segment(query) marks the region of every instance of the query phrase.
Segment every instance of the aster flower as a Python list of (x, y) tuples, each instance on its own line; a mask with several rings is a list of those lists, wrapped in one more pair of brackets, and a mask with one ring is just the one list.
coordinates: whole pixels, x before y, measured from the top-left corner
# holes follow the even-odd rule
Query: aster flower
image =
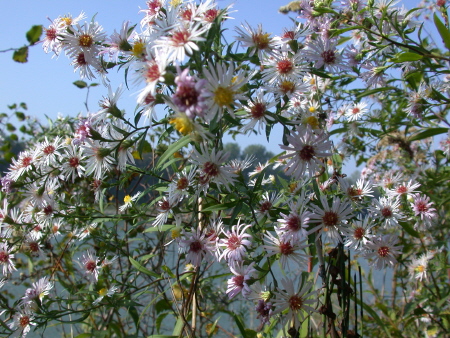
[(369, 110), (365, 107), (367, 107), (367, 103), (363, 101), (356, 103), (354, 103), (346, 112), (346, 116), (349, 122), (360, 120), (363, 115)]
[(273, 39), (273, 44), (278, 48), (282, 50), (291, 50), (289, 43), (293, 41), (298, 41), (300, 38), (312, 34), (308, 27), (303, 25), (299, 23), (299, 24), (293, 27), (289, 28), (284, 28), (283, 33), (279, 36), (275, 36)]
[(299, 317), (301, 322), (303, 322), (305, 318), (305, 312), (307, 316), (316, 311), (311, 305), (317, 302), (317, 291), (309, 291), (313, 288), (312, 283), (304, 283), (300, 288), (294, 287), (294, 280), (282, 278), (281, 282), (283, 289), (279, 288), (274, 292), (275, 297), (272, 301), (275, 308), (273, 315), (284, 312), (287, 308), (288, 311), (286, 315), (288, 321), (293, 320), (296, 328), (299, 324)]
[(400, 183), (397, 185), (392, 189), (387, 189), (387, 194), (392, 197), (407, 196), (413, 197), (414, 193), (415, 193), (419, 192), (416, 190), (419, 186), (420, 188), (420, 183), (414, 183), (411, 179), (408, 183), (402, 182), (404, 183)]
[(132, 47), (128, 39), (132, 33), (129, 27), (130, 21), (124, 21), (122, 25), (121, 29), (119, 33), (114, 30), (114, 32), (110, 37), (110, 38), (105, 41), (108, 47), (103, 47), (100, 54), (107, 54), (110, 60), (117, 63), (121, 54), (128, 53), (132, 51)]
[(162, 199), (157, 202), (157, 206), (156, 209), (159, 213), (155, 219), (152, 224), (152, 226), (156, 227), (160, 227), (166, 223), (168, 218), (169, 214), (173, 213), (172, 209), (175, 205), (170, 202), (166, 197), (163, 197)]
[(166, 68), (169, 62), (167, 54), (163, 50), (157, 49), (151, 51), (143, 62), (139, 62), (136, 67), (138, 69), (135, 76), (137, 82), (144, 80), (146, 85), (140, 92), (137, 98), (137, 102), (143, 102), (149, 95), (156, 95), (156, 87), (159, 82), (165, 82), (164, 76), (166, 72)]
[(365, 259), (370, 259), (370, 265), (375, 267), (379, 270), (384, 268), (386, 265), (391, 266), (397, 263), (395, 256), (400, 255), (401, 253), (402, 246), (398, 245), (397, 244), (399, 240), (397, 236), (393, 235), (386, 235), (382, 236), (376, 237), (367, 243), (365, 247), (366, 251), (364, 255)]
[(218, 114), (218, 118), (220, 118), (225, 108), (227, 109), (228, 113), (234, 117), (234, 105), (237, 100), (242, 101), (248, 101), (245, 95), (241, 94), (240, 88), (248, 82), (249, 77), (246, 77), (242, 71), (235, 72), (235, 65), (231, 62), (229, 66), (223, 63), (219, 63), (214, 66), (210, 63), (208, 63), (208, 67), (203, 70), (207, 83), (206, 87), (207, 91), (207, 100), (209, 111), (205, 118), (208, 121), (212, 121)]
[(337, 42), (331, 39), (326, 38), (322, 36), (315, 40), (311, 40), (302, 54), (307, 60), (314, 62), (314, 67), (318, 69), (324, 67), (326, 70), (338, 73), (341, 71), (351, 69), (345, 64), (340, 52), (338, 52), (336, 48)]
[(228, 287), (226, 292), (230, 300), (240, 293), (242, 293), (244, 297), (251, 292), (247, 281), (252, 278), (253, 273), (257, 271), (253, 268), (254, 262), (247, 266), (238, 263), (230, 265), (230, 269), (234, 276), (230, 278), (227, 282)]
[(196, 23), (194, 24), (182, 24), (172, 30), (165, 35), (156, 40), (154, 44), (157, 49), (161, 48), (167, 50), (169, 61), (179, 61), (181, 62), (185, 59), (186, 55), (192, 56), (194, 52), (199, 50), (197, 43), (206, 40), (202, 35), (210, 28), (207, 26), (203, 26)]
[(265, 257), (271, 257), (271, 256), (280, 254), (279, 260), (283, 269), (289, 268), (290, 261), (292, 261), (298, 264), (299, 266), (306, 265), (309, 257), (304, 251), (309, 245), (306, 243), (306, 239), (296, 241), (291, 238), (285, 236), (281, 236), (278, 238), (274, 236), (270, 233), (264, 235), (266, 239), (268, 244), (262, 246), (266, 253)]
[(303, 58), (300, 52), (293, 54), (288, 52), (282, 51), (274, 51), (270, 56), (261, 63), (265, 66), (265, 69), (261, 72), (263, 80), (270, 84), (274, 83), (277, 81), (292, 81), (296, 82), (300, 77), (301, 79), (306, 72), (306, 68), (302, 62)]
[(331, 156), (331, 149), (332, 143), (328, 139), (329, 136), (326, 133), (322, 132), (315, 134), (310, 127), (297, 126), (295, 131), (286, 136), (290, 146), (280, 145), (281, 149), (288, 150), (286, 154), (279, 157), (279, 159), (289, 159), (286, 166), (286, 174), (292, 176), (296, 179), (301, 179), (303, 175), (307, 174), (310, 177), (316, 174), (324, 165), (320, 160), (320, 158)]
[(227, 161), (229, 154), (212, 149), (210, 153), (206, 143), (201, 143), (199, 152), (195, 148), (191, 156), (191, 160), (196, 166), (197, 164), (201, 180), (205, 182), (212, 182), (223, 185), (227, 188), (233, 183), (236, 176), (231, 167), (227, 165), (222, 164)]
[(107, 171), (111, 170), (114, 159), (110, 156), (111, 150), (103, 146), (99, 141), (95, 140), (88, 140), (83, 146), (84, 152), (86, 156), (87, 161), (86, 168), (86, 175), (90, 175), (93, 174), (95, 179), (101, 180)]
[(92, 64), (100, 51), (100, 43), (104, 41), (107, 35), (101, 31), (104, 29), (96, 22), (92, 22), (92, 21), (81, 26), (78, 23), (72, 26), (70, 31), (65, 31), (63, 38), (63, 45), (67, 54), (73, 57), (83, 52), (86, 62)]
[(91, 304), (96, 305), (97, 305), (102, 301), (104, 297), (110, 297), (114, 295), (119, 289), (119, 287), (114, 284), (112, 284), (110, 288), (103, 288), (98, 291), (99, 297)]
[(344, 226), (341, 226), (340, 229), (345, 238), (344, 246), (354, 249), (364, 249), (367, 242), (374, 236), (371, 234), (371, 230), (374, 224), (370, 216), (366, 216), (363, 220), (356, 220), (349, 223)]
[(12, 249), (7, 243), (3, 242), (4, 243), (0, 243), (0, 263), (3, 267), (2, 271), (3, 275), (6, 275), (10, 273), (14, 270), (17, 270), (13, 262), (14, 256), (15, 255), (11, 253)]
[(177, 86), (176, 92), (172, 96), (172, 100), (179, 110), (181, 112), (185, 113), (188, 117), (192, 119), (196, 116), (203, 117), (207, 108), (206, 97), (206, 90), (205, 88), (206, 80), (202, 79), (200, 81), (193, 76), (188, 76), (189, 68), (185, 68), (180, 74), (180, 69), (178, 69), (178, 76), (174, 79)]
[(43, 297), (49, 294), (54, 285), (54, 283), (50, 281), (48, 276), (41, 278), (36, 282), (32, 284), (32, 288), (28, 288), (25, 292), (25, 294), (22, 298), (19, 306), (29, 307), (29, 304), (34, 302), (39, 299), (42, 302)]
[(99, 259), (93, 251), (89, 250), (86, 252), (87, 253), (82, 255), (78, 262), (83, 270), (84, 275), (92, 282), (96, 282), (98, 280), (100, 265), (100, 261)]
[(256, 97), (254, 100), (248, 101), (248, 105), (243, 105), (244, 110), (249, 114), (245, 116), (242, 119), (251, 120), (242, 127), (242, 131), (245, 133), (248, 131), (254, 131), (256, 125), (258, 128), (258, 132), (261, 133), (265, 128), (268, 122), (273, 122), (274, 118), (267, 114), (271, 108), (275, 106), (277, 101), (272, 98), (269, 98), (261, 88), (256, 91)]
[(330, 207), (326, 196), (320, 195), (320, 200), (322, 207), (316, 205), (312, 205), (312, 209), (313, 213), (310, 217), (311, 222), (317, 222), (320, 224), (309, 231), (311, 233), (321, 230), (320, 235), (324, 235), (335, 244), (342, 242), (342, 237), (340, 233), (343, 222), (351, 216), (352, 210), (351, 205), (346, 201), (341, 201), (339, 197), (334, 196)]
[(185, 197), (189, 195), (188, 189), (193, 186), (195, 174), (196, 174), (196, 168), (194, 167), (188, 171), (185, 169), (181, 172), (176, 174), (168, 186), (168, 195), (169, 203), (174, 204), (178, 203)]
[(294, 242), (299, 241), (306, 238), (308, 234), (307, 230), (312, 213), (302, 208), (298, 211), (294, 209), (298, 209), (291, 205), (290, 207), (291, 211), (288, 215), (281, 213), (280, 214), (283, 218), (278, 219), (279, 226), (275, 228), (277, 233), (281, 238), (286, 238), (291, 240)]
[(210, 239), (201, 229), (197, 228), (191, 232), (185, 232), (183, 235), (183, 239), (180, 240), (179, 244), (181, 248), (186, 255), (185, 260), (186, 264), (191, 264), (195, 266), (195, 267), (199, 267), (204, 260), (208, 256), (212, 256), (215, 249), (215, 242)]
[(258, 221), (260, 221), (263, 217), (268, 216), (270, 211), (273, 210), (274, 207), (280, 203), (281, 194), (277, 193), (274, 192), (270, 194), (266, 191), (262, 196), (262, 197), (256, 209), (256, 212)]
[(36, 155), (34, 151), (23, 151), (18, 154), (18, 159), (12, 158), (12, 163), (9, 169), (8, 176), (11, 180), (16, 181), (22, 176), (32, 169), (33, 165), (36, 160)]
[(427, 280), (428, 276), (427, 277), (428, 263), (434, 256), (432, 253), (428, 252), (418, 257), (415, 257), (408, 266), (408, 269), (410, 276), (411, 279), (415, 279), (420, 281)]
[(127, 194), (124, 198), (124, 203), (123, 205), (119, 207), (120, 212), (123, 212), (132, 206), (133, 202), (137, 200), (141, 195), (141, 192), (139, 192), (132, 196), (128, 195)]
[(398, 221), (405, 216), (400, 212), (400, 202), (397, 198), (389, 197), (380, 197), (380, 199), (373, 199), (373, 205), (368, 210), (373, 213), (375, 217), (378, 217), (385, 227), (392, 227), (398, 225)]
[(411, 204), (411, 206), (414, 211), (416, 217), (420, 217), (420, 222), (417, 224), (422, 224), (426, 227), (430, 227), (437, 217), (436, 209), (432, 207), (434, 203), (430, 202), (430, 198), (427, 196), (422, 196), (418, 193), (412, 195), (414, 200)]
[(340, 188), (347, 196), (347, 197), (353, 201), (360, 201), (366, 196), (373, 197), (373, 183), (369, 181), (364, 183), (364, 179), (358, 179), (355, 185), (350, 185), (347, 180), (343, 178), (338, 178)]
[(254, 55), (257, 51), (258, 58), (261, 60), (267, 55), (272, 53), (275, 47), (274, 42), (269, 33), (264, 32), (261, 24), (259, 24), (257, 28), (253, 29), (247, 22), (246, 25), (242, 24), (241, 27), (235, 27), (235, 31), (239, 34), (235, 37), (237, 41), (241, 41), (243, 47), (251, 49), (249, 56)]
[(14, 314), (13, 318), (13, 322), (9, 324), (9, 328), (12, 330), (16, 331), (16, 334), (21, 337), (25, 337), (29, 332), (31, 330), (31, 326), (35, 326), (37, 324), (33, 322), (34, 318), (30, 309), (24, 308), (19, 308), (17, 312)]
[(240, 224), (240, 218), (237, 224), (232, 226), (231, 231), (221, 232), (227, 237), (224, 239), (220, 239), (218, 246), (219, 248), (222, 247), (226, 249), (220, 254), (219, 259), (225, 258), (229, 262), (233, 262), (237, 263), (242, 262), (246, 254), (247, 248), (251, 247), (251, 242), (252, 236), (244, 232), (252, 225)]
[(59, 18), (53, 21), (49, 19), (51, 23), (48, 28), (44, 27), (44, 37), (42, 41), (42, 47), (45, 53), (52, 51), (56, 55), (58, 56), (62, 48), (62, 35), (64, 31), (63, 27), (59, 25), (60, 20)]

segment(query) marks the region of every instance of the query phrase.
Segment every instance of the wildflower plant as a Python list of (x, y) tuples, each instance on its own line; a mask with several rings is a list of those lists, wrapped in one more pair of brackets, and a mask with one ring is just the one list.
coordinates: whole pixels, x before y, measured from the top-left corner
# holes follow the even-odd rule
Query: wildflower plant
[[(97, 112), (80, 113), (77, 117), (59, 117), (48, 126), (34, 125), (23, 149), (13, 158), (10, 146), (0, 148), (11, 163), (1, 177), (0, 258), (3, 290), (12, 290), (19, 280), (28, 288), (20, 299), (9, 292), (0, 298), (1, 334), (24, 336), (31, 331), (44, 332), (48, 326), (61, 323), (61, 329), (99, 336), (211, 336), (217, 333), (246, 337), (307, 336), (329, 335), (335, 337), (422, 335), (450, 335), (449, 296), (447, 281), (449, 154), (447, 106), (450, 102), (448, 71), (450, 35), (446, 3), (438, 5), (433, 23), (445, 46), (431, 42), (414, 16), (422, 13), (397, 7), (395, 1), (292, 2), (280, 10), (291, 13), (295, 25), (274, 37), (261, 26), (252, 29), (246, 22), (235, 30), (237, 45), (225, 43), (223, 25), (232, 14), (231, 7), (221, 8), (212, 0), (199, 2), (148, 0), (140, 23), (124, 22), (119, 32), (109, 36), (95, 20), (84, 22), (84, 12), (77, 17), (62, 16), (50, 22), (41, 41), (45, 53), (65, 54), (80, 76), (79, 87), (89, 87), (84, 80), (101, 79), (108, 94), (101, 100)], [(278, 139), (279, 153), (248, 176), (243, 171), (250, 167), (251, 157), (239, 162), (224, 151), (224, 136), (254, 133)], [(124, 81), (137, 88), (136, 110), (121, 107), (122, 86), (115, 90), (108, 85), (108, 72), (124, 71)], [(394, 274), (391, 305), (373, 285), (370, 274), (388, 269)], [(349, 157), (366, 166), (357, 182), (349, 182), (346, 176)], [(433, 145), (435, 138), (443, 135), (442, 150)], [(260, 326), (251, 326), (249, 317), (261, 319)], [(282, 135), (273, 133), (274, 126), (282, 126)], [(364, 291), (373, 291), (373, 299), (364, 298)], [(268, 180), (265, 175), (270, 168), (276, 173)], [(243, 303), (247, 313), (235, 311)], [(11, 129), (4, 115), (0, 121)], [(0, 137), (9, 136), (0, 128)]]

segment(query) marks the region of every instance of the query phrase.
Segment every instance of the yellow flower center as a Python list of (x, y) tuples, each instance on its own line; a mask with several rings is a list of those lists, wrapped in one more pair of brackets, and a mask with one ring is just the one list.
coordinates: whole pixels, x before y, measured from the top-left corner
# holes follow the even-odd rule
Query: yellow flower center
[(131, 201), (131, 196), (130, 195), (126, 195), (124, 198), (124, 203), (130, 203)]
[(420, 265), (416, 267), (415, 270), (417, 273), (423, 273), (425, 271), (425, 267), (422, 265)]
[(174, 8), (178, 7), (180, 4), (181, 6), (182, 0), (171, 0), (170, 3), (170, 5)]
[(133, 46), (132, 48), (132, 52), (134, 56), (139, 57), (140, 57), (144, 54), (145, 46), (144, 42), (140, 41), (136, 41)]
[(269, 38), (270, 34), (269, 33), (265, 33), (265, 34), (260, 33), (253, 36), (253, 40), (257, 48), (262, 50), (268, 47), (270, 39)]
[(91, 35), (86, 34), (84, 34), (80, 36), (78, 40), (79, 40), (79, 45), (82, 47), (91, 47), (94, 42), (94, 40)]
[(189, 118), (185, 115), (180, 115), (180, 116), (173, 118), (169, 120), (169, 123), (174, 125), (175, 129), (179, 132), (184, 135), (186, 135), (190, 133), (194, 130), (194, 124), (190, 118)]
[(316, 112), (316, 108), (314, 106), (310, 106), (312, 107), (309, 107), (309, 112), (313, 113)]
[(62, 20), (67, 26), (71, 25), (73, 21), (71, 17), (65, 17), (61, 18), (61, 22)]
[(319, 123), (318, 119), (314, 116), (310, 116), (306, 118), (305, 121), (308, 124), (314, 129), (317, 129), (319, 127)]
[(220, 106), (227, 106), (231, 105), (233, 101), (234, 93), (230, 88), (226, 87), (218, 87), (214, 93), (214, 102)]
[(179, 227), (177, 227), (171, 230), (171, 235), (172, 239), (179, 238), (181, 235), (181, 228)]
[(101, 297), (103, 297), (107, 295), (108, 289), (106, 288), (101, 288), (103, 289), (99, 290), (99, 292), (98, 292)]

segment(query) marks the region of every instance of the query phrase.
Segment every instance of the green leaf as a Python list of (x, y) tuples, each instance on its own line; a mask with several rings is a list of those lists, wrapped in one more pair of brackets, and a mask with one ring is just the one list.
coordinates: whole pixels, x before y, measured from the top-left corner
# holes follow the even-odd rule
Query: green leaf
[(42, 34), (43, 29), (41, 25), (33, 25), (30, 30), (26, 32), (26, 37), (30, 45), (34, 45), (35, 43), (39, 41)]
[(181, 335), (184, 325), (183, 319), (180, 316), (179, 318), (178, 316), (177, 321), (172, 334), (177, 337)]
[(170, 303), (165, 299), (162, 299), (156, 303), (155, 306), (156, 313), (158, 314), (166, 310), (172, 310), (172, 307)]
[(206, 208), (202, 209), (203, 212), (212, 211), (227, 210), (232, 208), (238, 204), (238, 201), (232, 201), (234, 202), (230, 202), (221, 204), (215, 204)]
[(438, 17), (436, 13), (435, 13), (433, 17), (435, 25), (438, 30), (441, 37), (446, 48), (450, 50), (450, 33), (448, 29), (447, 28)]
[(22, 112), (17, 112), (15, 113), (18, 120), (20, 121), (24, 121), (25, 119), (25, 114)]
[(28, 60), (28, 47), (26, 46), (23, 47), (17, 50), (13, 53), (13, 60), (20, 63), (26, 63)]
[(158, 333), (159, 333), (161, 325), (166, 316), (170, 314), (166, 312), (167, 313), (163, 313), (158, 316), (155, 321), (155, 326)]
[(391, 60), (393, 61), (391, 62), (400, 63), (405, 62), (416, 61), (421, 60), (423, 57), (423, 55), (411, 52), (404, 52), (399, 54)]
[(152, 335), (150, 336), (146, 337), (148, 338), (178, 338), (178, 336), (176, 335)]
[(420, 234), (416, 231), (414, 229), (409, 223), (403, 222), (399, 222), (399, 223), (406, 232), (410, 235), (416, 238), (420, 238)]
[(157, 164), (156, 167), (158, 169), (162, 166), (164, 162), (172, 156), (176, 152), (185, 146), (190, 143), (191, 139), (189, 135), (186, 135), (174, 143), (169, 146), (159, 159)]
[(149, 270), (143, 266), (138, 262), (131, 257), (129, 257), (129, 259), (132, 265), (139, 271), (147, 275), (151, 276), (155, 278), (161, 278), (161, 276)]
[(376, 88), (371, 90), (367, 90), (357, 95), (356, 98), (357, 99), (374, 94), (384, 91), (390, 90), (396, 88), (390, 87), (383, 87), (379, 88)]
[(443, 134), (447, 133), (449, 129), (448, 128), (444, 128), (441, 127), (437, 128), (430, 128), (423, 131), (417, 133), (408, 139), (410, 141), (414, 141), (421, 140), (427, 138), (432, 137), (436, 135)]
[[(388, 327), (381, 319), (378, 315), (372, 308), (372, 307), (363, 302), (362, 303), (364, 310), (365, 311), (373, 318), (378, 325), (378, 327), (383, 329), (386, 335), (384, 336), (387, 337), (392, 337), (388, 329), (386, 328)], [(349, 297), (355, 302), (358, 301), (358, 304), (360, 304), (359, 300), (354, 300), (356, 299), (352, 296)]]
[(74, 84), (74, 85), (81, 89), (87, 87), (87, 83), (85, 81), (79, 80), (72, 83)]

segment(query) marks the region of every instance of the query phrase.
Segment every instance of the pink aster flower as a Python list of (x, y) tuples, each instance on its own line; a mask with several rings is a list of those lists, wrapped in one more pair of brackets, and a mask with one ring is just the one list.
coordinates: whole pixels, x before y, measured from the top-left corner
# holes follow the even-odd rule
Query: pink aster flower
[(308, 124), (308, 127), (297, 126), (295, 131), (286, 137), (290, 146), (280, 145), (280, 147), (288, 152), (284, 155), (279, 157), (279, 159), (289, 159), (287, 165), (286, 174), (292, 176), (296, 179), (301, 179), (303, 175), (307, 174), (310, 177), (316, 174), (324, 165), (320, 159), (331, 156), (331, 149), (332, 143), (328, 139), (329, 136), (324, 132), (314, 133)]
[(354, 249), (363, 249), (367, 243), (373, 236), (370, 232), (374, 224), (372, 221), (371, 217), (367, 216), (362, 220), (357, 220), (353, 221), (349, 224), (341, 227), (342, 232), (345, 237), (344, 246)]
[(288, 308), (287, 317), (287, 321), (293, 320), (296, 328), (299, 324), (299, 316), (302, 323), (306, 314), (307, 316), (316, 310), (311, 305), (317, 302), (317, 291), (311, 291), (313, 287), (312, 283), (305, 283), (300, 287), (296, 287), (293, 280), (282, 278), (281, 283), (283, 288), (278, 288), (275, 293), (274, 291), (275, 297), (272, 301), (275, 308), (273, 315), (281, 313)]
[(291, 210), (288, 215), (281, 213), (279, 214), (283, 217), (277, 220), (280, 225), (276, 228), (277, 234), (281, 237), (290, 239), (295, 242), (303, 239), (307, 237), (308, 233), (306, 229), (309, 225), (310, 218), (312, 214), (311, 212), (303, 209), (297, 210), (294, 205), (290, 205)]
[(192, 119), (196, 116), (203, 117), (207, 107), (206, 98), (206, 90), (205, 88), (206, 80), (203, 79), (199, 80), (192, 76), (188, 76), (189, 68), (185, 68), (180, 74), (180, 70), (178, 70), (178, 76), (174, 79), (177, 86), (176, 92), (172, 96), (173, 101), (178, 108), (180, 112), (184, 112), (188, 117)]
[(398, 225), (398, 221), (405, 216), (400, 212), (400, 202), (397, 198), (389, 197), (380, 197), (380, 199), (373, 199), (373, 206), (369, 208), (369, 212), (370, 211), (377, 217), (378, 217), (385, 227), (392, 227)]
[(370, 265), (375, 266), (377, 270), (383, 269), (386, 265), (393, 266), (397, 261), (395, 257), (401, 253), (402, 246), (397, 245), (399, 238), (394, 235), (386, 235), (375, 238), (366, 244), (366, 250), (364, 257), (371, 260)]
[(413, 197), (414, 193), (415, 193), (419, 192), (416, 190), (419, 186), (420, 188), (420, 183), (415, 183), (411, 180), (407, 183), (400, 183), (397, 185), (392, 189), (388, 189), (387, 192), (388, 195), (394, 197), (401, 196), (405, 196), (405, 195)]
[(198, 166), (200, 174), (200, 178), (202, 182), (213, 182), (217, 184), (222, 184), (227, 187), (234, 182), (234, 179), (236, 176), (231, 167), (222, 163), (227, 161), (229, 154), (221, 151), (216, 151), (216, 149), (212, 149), (210, 152), (206, 144), (202, 143), (200, 146), (200, 151), (194, 150), (191, 156), (191, 160)]
[(93, 251), (89, 250), (88, 250), (85, 255), (84, 253), (78, 262), (81, 266), (83, 270), (84, 275), (88, 277), (88, 278), (91, 282), (95, 282), (98, 280), (100, 265), (100, 261), (99, 259)]
[(201, 265), (202, 261), (208, 256), (212, 256), (215, 249), (215, 242), (210, 239), (201, 229), (197, 228), (195, 231), (189, 232), (185, 232), (183, 235), (184, 239), (180, 240), (179, 244), (181, 248), (186, 255), (185, 258), (186, 264), (191, 264), (197, 267)]
[(311, 233), (321, 230), (320, 235), (328, 237), (327, 239), (336, 244), (343, 241), (340, 233), (343, 222), (351, 216), (352, 208), (350, 204), (346, 201), (341, 201), (339, 197), (334, 197), (330, 206), (325, 195), (321, 195), (320, 199), (322, 207), (316, 205), (312, 205), (312, 209), (313, 213), (310, 217), (312, 222), (319, 222), (319, 225), (308, 231)]
[(240, 219), (237, 225), (233, 225), (231, 231), (222, 232), (226, 237), (226, 239), (220, 239), (218, 246), (226, 248), (219, 257), (219, 261), (223, 258), (230, 262), (242, 262), (246, 254), (246, 249), (252, 245), (251, 240), (252, 236), (244, 232), (252, 225), (240, 224)]
[(420, 217), (421, 224), (425, 225), (426, 227), (430, 227), (437, 216), (436, 209), (432, 207), (434, 203), (430, 202), (430, 198), (427, 196), (422, 196), (418, 193), (413, 195), (414, 201), (410, 204), (413, 209), (416, 217)]
[(304, 51), (303, 56), (310, 61), (314, 62), (314, 67), (319, 69), (323, 67), (328, 71), (332, 71), (337, 73), (343, 70), (347, 70), (351, 69), (346, 64), (343, 59), (341, 53), (336, 50), (337, 41), (320, 36), (315, 40), (311, 40)]
[(299, 241), (295, 241), (290, 238), (282, 237), (278, 238), (274, 236), (270, 233), (266, 233), (265, 237), (268, 244), (263, 245), (263, 249), (267, 252), (265, 257), (270, 257), (274, 255), (280, 254), (280, 262), (283, 268), (284, 269), (289, 268), (289, 263), (292, 261), (300, 265), (305, 265), (309, 257), (304, 251), (308, 246), (306, 239)]
[(31, 310), (26, 308), (21, 308), (14, 314), (13, 318), (13, 322), (9, 324), (9, 328), (12, 330), (16, 331), (16, 335), (17, 335), (23, 338), (24, 337), (28, 334), (31, 329), (31, 326), (35, 326), (37, 324), (33, 322), (34, 318), (34, 317)]
[(3, 270), (2, 268), (3, 275), (6, 275), (10, 273), (14, 270), (17, 270), (13, 262), (14, 256), (15, 255), (11, 253), (12, 249), (12, 248), (9, 247), (7, 243), (0, 243), (0, 265), (3, 265)]
[(20, 152), (17, 159), (13, 158), (12, 163), (9, 169), (8, 177), (14, 181), (16, 181), (22, 176), (32, 169), (33, 165), (36, 160), (36, 156), (34, 151), (24, 151)]
[(247, 266), (238, 263), (230, 265), (230, 269), (234, 276), (230, 278), (227, 282), (228, 287), (227, 290), (227, 294), (230, 299), (234, 298), (237, 294), (242, 293), (245, 298), (251, 291), (248, 284), (246, 283), (250, 278), (251, 280), (253, 273), (257, 271), (253, 268), (254, 262)]

